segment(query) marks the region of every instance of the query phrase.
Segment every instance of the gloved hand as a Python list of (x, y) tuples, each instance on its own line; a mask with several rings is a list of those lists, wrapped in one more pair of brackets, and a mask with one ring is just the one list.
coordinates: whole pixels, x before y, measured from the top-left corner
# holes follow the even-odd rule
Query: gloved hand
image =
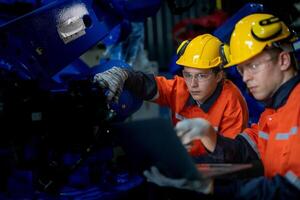
[(102, 89), (107, 88), (109, 91), (107, 95), (107, 100), (110, 101), (118, 102), (120, 96), (123, 90), (124, 84), (127, 78), (128, 78), (128, 74), (126, 70), (118, 67), (112, 67), (112, 68), (108, 70), (101, 73), (96, 74), (93, 79), (93, 82), (98, 84)]
[(175, 179), (169, 178), (160, 173), (158, 169), (154, 166), (152, 166), (150, 170), (151, 171), (146, 170), (144, 171), (144, 175), (147, 179), (148, 182), (151, 182), (158, 185), (158, 186), (165, 187), (174, 187), (174, 188), (190, 190), (203, 193), (205, 194), (209, 194), (213, 192), (213, 180), (209, 179), (201, 180), (195, 180), (179, 179)]
[(201, 140), (203, 144), (207, 143), (204, 143), (204, 139), (209, 142), (209, 146), (211, 143), (213, 148), (206, 146), (209, 150), (214, 149), (215, 144), (216, 132), (208, 121), (204, 119), (200, 118), (195, 118), (191, 119), (188, 119), (178, 122), (175, 127), (175, 132), (176, 130), (177, 135), (188, 150), (190, 150), (191, 145), (192, 141), (199, 139)]

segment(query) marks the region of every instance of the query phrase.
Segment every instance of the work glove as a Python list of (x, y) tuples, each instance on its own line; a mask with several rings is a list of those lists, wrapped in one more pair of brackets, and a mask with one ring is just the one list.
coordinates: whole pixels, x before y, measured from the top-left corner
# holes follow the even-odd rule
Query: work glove
[(208, 134), (210, 134), (210, 131), (212, 127), (208, 121), (204, 119), (200, 118), (192, 118), (194, 119), (189, 119), (183, 120), (177, 123), (175, 127), (175, 132), (176, 130), (177, 135), (188, 150), (190, 150), (190, 145), (192, 142), (192, 141), (201, 139)]
[(97, 84), (102, 88), (104, 89), (108, 89), (107, 100), (109, 101), (113, 101), (117, 103), (118, 103), (119, 98), (123, 90), (124, 84), (128, 77), (128, 73), (125, 69), (117, 67), (112, 67), (112, 68), (106, 71), (96, 74), (93, 79), (93, 82)]
[(184, 189), (203, 193), (204, 194), (211, 194), (213, 191), (213, 180), (211, 179), (194, 180), (180, 179), (175, 179), (167, 177), (160, 173), (156, 166), (152, 166), (150, 170), (145, 170), (143, 174), (147, 179), (148, 182), (151, 182), (159, 186), (164, 187), (171, 187), (179, 189)]

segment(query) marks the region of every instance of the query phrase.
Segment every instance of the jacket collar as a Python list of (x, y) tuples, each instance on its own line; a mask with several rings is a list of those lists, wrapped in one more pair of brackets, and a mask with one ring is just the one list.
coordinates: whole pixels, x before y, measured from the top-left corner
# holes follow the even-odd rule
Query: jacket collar
[(265, 104), (267, 108), (270, 108), (277, 109), (284, 105), (286, 102), (290, 94), (294, 88), (300, 81), (300, 75), (296, 75), (298, 76), (295, 76), (279, 87), (279, 88), (275, 93), (271, 99), (266, 101)]
[(198, 104), (192, 97), (190, 94), (189, 97), (185, 105), (185, 106), (198, 105), (206, 114), (218, 98), (220, 95), (222, 91), (223, 85), (223, 81), (222, 81), (220, 82), (219, 82), (215, 90), (211, 96), (204, 102), (202, 104)]

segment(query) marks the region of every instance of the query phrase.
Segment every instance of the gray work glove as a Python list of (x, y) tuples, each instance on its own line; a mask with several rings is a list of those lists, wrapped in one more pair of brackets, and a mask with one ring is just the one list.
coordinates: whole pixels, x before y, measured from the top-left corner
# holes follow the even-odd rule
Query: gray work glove
[(179, 189), (184, 189), (203, 193), (204, 194), (211, 194), (213, 191), (213, 180), (209, 179), (197, 180), (177, 179), (169, 178), (160, 173), (158, 169), (154, 166), (152, 166), (150, 170), (146, 170), (144, 171), (144, 175), (147, 179), (148, 182), (151, 182), (159, 186), (164, 187), (171, 187)]
[(194, 119), (189, 119), (183, 120), (177, 123), (175, 127), (175, 132), (176, 130), (177, 135), (181, 140), (184, 145), (185, 145), (187, 149), (188, 147), (191, 143), (194, 140), (199, 139), (201, 140), (203, 136), (205, 136), (208, 134), (211, 127), (211, 125), (207, 120), (200, 118), (192, 118)]
[(107, 96), (107, 100), (109, 101), (113, 101), (117, 103), (121, 94), (123, 90), (124, 84), (127, 78), (128, 78), (128, 74), (126, 70), (122, 68), (116, 67), (112, 67), (112, 68), (108, 70), (101, 73), (96, 74), (93, 79), (93, 82), (98, 84), (101, 88), (105, 89), (106, 88), (109, 90)]

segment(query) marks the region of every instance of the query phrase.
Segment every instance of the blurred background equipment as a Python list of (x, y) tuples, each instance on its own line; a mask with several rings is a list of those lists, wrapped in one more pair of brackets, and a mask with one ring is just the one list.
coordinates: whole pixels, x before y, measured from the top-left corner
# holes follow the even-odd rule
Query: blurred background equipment
[[(123, 152), (118, 152), (109, 132), (109, 124), (114, 121), (123, 121), (140, 107), (143, 102), (128, 92), (124, 91), (118, 104), (110, 105), (105, 100), (105, 91), (92, 84), (91, 80), (94, 74), (116, 65), (130, 67), (125, 61), (135, 62), (142, 40), (136, 40), (128, 37), (134, 24), (155, 13), (160, 6), (160, 1), (87, 1), (74, 0), (70, 1), (42, 1), (22, 2), (10, 1), (0, 2), (1, 11), (0, 42), (0, 69), (1, 85), (0, 90), (1, 110), (0, 114), (1, 132), (0, 159), (3, 164), (0, 168), (0, 194), (4, 199), (65, 198), (82, 198), (87, 196), (91, 199), (111, 199), (124, 198), (129, 195), (131, 190), (140, 185), (143, 180), (140, 175), (131, 172), (119, 155)], [(108, 53), (107, 57), (97, 53), (97, 62), (93, 65), (82, 55), (90, 49), (103, 50), (128, 38), (137, 43), (128, 42), (127, 46)], [(114, 54), (123, 54), (114, 61)], [(24, 8), (23, 12), (16, 8)], [(125, 48), (131, 50), (125, 53)]]

